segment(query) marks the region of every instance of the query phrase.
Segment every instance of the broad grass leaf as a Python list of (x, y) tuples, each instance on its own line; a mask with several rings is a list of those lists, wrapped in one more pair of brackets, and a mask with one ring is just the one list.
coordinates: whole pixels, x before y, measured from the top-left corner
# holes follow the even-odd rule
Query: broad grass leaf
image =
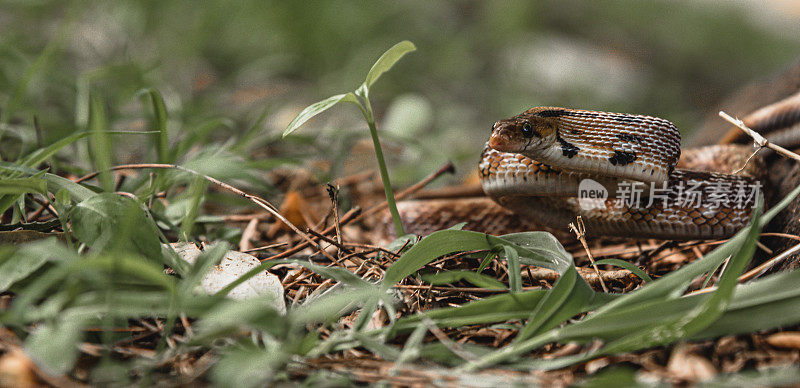
[(401, 280), (436, 258), (451, 252), (491, 249), (485, 234), (467, 231), (449, 230), (442, 230), (433, 233), (423, 239), (408, 250), (394, 263), (386, 270), (382, 284), (383, 289), (388, 289)]
[[(115, 290), (113, 294), (113, 305), (111, 310), (108, 309), (109, 294), (105, 291), (86, 291), (74, 300), (75, 305), (85, 309), (93, 307), (99, 311), (95, 315), (104, 314), (121, 319), (134, 318), (145, 316), (166, 316), (170, 311), (173, 300), (170, 294), (162, 289), (151, 291), (142, 288), (133, 288), (125, 290)], [(183, 307), (187, 313), (197, 317), (201, 312), (196, 307), (202, 299), (198, 298), (196, 300), (184, 301)], [(207, 307), (203, 306), (202, 312), (206, 311)]]
[(550, 232), (535, 231), (531, 232), (525, 232), (508, 234), (498, 237), (501, 239), (524, 249), (517, 249), (522, 264), (531, 265), (542, 266), (541, 259), (546, 257), (551, 264), (545, 266), (558, 272), (562, 273), (574, 263), (572, 256), (555, 237)]
[(506, 245), (511, 244), (519, 254), (520, 260), (526, 264), (546, 267), (562, 272), (571, 265), (571, 257), (569, 258), (570, 264), (565, 265), (566, 258), (558, 251), (552, 251), (547, 248), (542, 249), (522, 246), (516, 244), (506, 239), (507, 236), (497, 237), (478, 232), (458, 230), (442, 230), (433, 233), (423, 239), (407, 251), (391, 266), (387, 269), (382, 282), (383, 289), (388, 289), (401, 280), (436, 258), (450, 253), (477, 250), (489, 250)]
[(331, 322), (369, 302), (378, 300), (384, 294), (375, 287), (365, 287), (353, 288), (352, 287), (336, 292), (330, 292), (289, 311), (287, 315), (296, 326), (304, 325), (310, 323)]
[[(38, 149), (20, 160), (17, 164), (23, 166), (23, 167), (34, 168), (46, 160), (65, 147), (80, 139), (88, 137), (92, 134), (90, 130), (73, 134), (63, 138), (46, 147)], [(148, 131), (110, 131), (106, 130), (107, 135), (142, 135), (152, 133)], [(102, 103), (100, 107), (102, 108)]]
[[(686, 336), (684, 340), (701, 340), (727, 335), (734, 335), (786, 326), (800, 321), (800, 289), (785, 286), (800, 281), (800, 271), (794, 271), (777, 274), (737, 287), (727, 309), (721, 316), (699, 332)], [(622, 307), (596, 318), (583, 320), (559, 329), (553, 341), (564, 342), (574, 341), (585, 342), (594, 339), (613, 341), (643, 330), (685, 317), (687, 312), (697, 308), (705, 303), (711, 298), (711, 294), (701, 294), (669, 300), (653, 300), (641, 304)], [(552, 360), (517, 363), (516, 367), (546, 369), (556, 369), (592, 358), (598, 354), (591, 354)]]
[(635, 387), (644, 385), (637, 380), (636, 371), (632, 368), (625, 366), (610, 366), (577, 382), (573, 386), (577, 388), (589, 388), (612, 387)]
[(81, 315), (68, 314), (58, 318), (57, 322), (40, 324), (26, 340), (24, 346), (25, 352), (41, 367), (50, 374), (60, 375), (71, 369), (77, 359), (79, 351), (77, 346), (83, 336), (83, 330), (88, 318)]
[[(0, 178), (0, 195), (18, 195), (32, 193), (38, 193), (43, 194), (46, 189), (46, 182), (40, 177), (31, 177), (27, 178)], [(0, 209), (0, 212), (4, 211), (6, 209)]]
[(340, 102), (349, 102), (358, 104), (358, 101), (355, 95), (351, 92), (332, 96), (326, 99), (313, 104), (307, 107), (302, 111), (292, 120), (284, 131), (281, 137), (285, 137), (293, 132), (307, 121), (317, 115), (325, 111)]
[[(163, 312), (159, 307), (171, 303), (148, 304), (146, 300), (139, 298), (129, 299), (124, 303), (116, 301), (128, 290), (137, 290), (131, 295), (160, 295), (169, 300), (175, 287), (176, 279), (163, 273), (163, 265), (143, 260), (141, 256), (116, 253), (79, 257), (71, 251), (61, 246), (56, 246), (50, 254), (59, 257), (63, 262), (55, 263), (44, 272), (27, 282), (26, 286), (18, 292), (15, 302), (7, 312), (0, 316), (0, 322), (21, 325), (36, 321), (51, 320), (69, 314), (82, 314), (91, 318), (106, 314), (126, 318)], [(110, 283), (115, 285), (115, 291), (110, 294), (107, 288)], [(147, 293), (147, 290), (159, 290), (160, 294)], [(114, 302), (110, 304), (108, 297), (114, 298)]]
[(273, 301), (255, 298), (254, 299), (238, 300), (224, 299), (198, 317), (197, 322), (193, 324), (198, 335), (192, 339), (190, 345), (199, 345), (206, 344), (218, 338), (235, 334), (245, 330), (255, 330), (267, 332), (277, 337), (285, 337), (289, 331), (289, 323), (284, 316), (275, 310)]
[(558, 338), (562, 341), (578, 341), (582, 342), (597, 339), (605, 341), (613, 341), (636, 332), (662, 324), (666, 321), (676, 320), (708, 298), (709, 294), (675, 299), (645, 301), (640, 304), (625, 306), (598, 317), (590, 317), (558, 329)]
[(766, 211), (760, 219), (758, 227), (763, 228), (781, 211), (789, 205), (800, 193), (800, 185), (794, 189), (785, 197), (782, 200), (767, 211)]
[[(75, 141), (89, 135), (89, 132), (82, 132), (67, 137), (47, 147), (38, 149), (24, 158), (18, 163), (0, 162), (0, 170), (3, 170), (1, 176), (5, 178), (18, 178), (27, 175), (35, 175), (43, 172), (34, 170), (34, 168), (61, 149)], [(19, 199), (21, 194), (9, 193), (7, 196), (0, 192), (0, 213), (6, 210), (15, 203)], [(46, 176), (51, 174), (44, 174)]]
[[(223, 148), (207, 147), (182, 164), (182, 166), (193, 171), (219, 179), (241, 179), (252, 180), (255, 176), (251, 173), (250, 169), (246, 168), (247, 164), (240, 155), (235, 155), (231, 153)], [(169, 171), (175, 174), (172, 182), (164, 182), (173, 184), (180, 182), (186, 181), (190, 182), (195, 179), (195, 175), (182, 171)]]
[[(456, 354), (447, 346), (440, 342), (436, 342), (423, 346), (420, 352), (422, 357), (426, 359), (438, 362), (445, 365), (454, 366), (464, 365), (465, 360)], [(474, 357), (480, 357), (490, 353), (494, 349), (487, 346), (482, 346), (469, 343), (459, 343), (458, 346), (462, 352), (468, 353)], [(480, 384), (463, 384), (466, 386), (473, 386), (477, 385), (484, 386), (515, 386), (511, 384), (508, 384), (508, 380), (504, 380), (502, 384), (495, 381), (492, 383)], [(463, 377), (471, 374), (461, 371), (456, 374), (461, 376), (462, 380), (467, 380), (472, 383), (476, 381), (475, 379), (466, 379)], [(477, 374), (472, 376), (477, 377)]]
[(377, 81), (382, 74), (389, 70), (405, 55), (416, 50), (416, 46), (411, 42), (406, 40), (396, 44), (381, 55), (381, 56), (373, 65), (367, 75), (363, 85), (367, 90)]
[(261, 347), (257, 347), (252, 344), (242, 344), (238, 346), (233, 346), (222, 350), (219, 359), (210, 371), (211, 380), (215, 386), (226, 387), (253, 387), (270, 386), (277, 368), (281, 367), (290, 355), (287, 350), (279, 348), (266, 350)]
[(44, 178), (47, 183), (48, 191), (56, 193), (63, 189), (68, 192), (72, 200), (79, 202), (87, 199), (97, 194), (94, 191), (70, 180), (50, 173), (45, 173)]
[(20, 164), (25, 167), (34, 168), (68, 145), (78, 140), (89, 136), (91, 132), (79, 132), (64, 138), (44, 148), (38, 149), (27, 156), (20, 161)]
[[(44, 193), (45, 183), (40, 177), (34, 177), (24, 178), (0, 178), (0, 215), (9, 208), (20, 201), (23, 195), (29, 193)], [(18, 208), (22, 208), (21, 204)], [(13, 222), (17, 220), (12, 220)]]
[(15, 283), (26, 278), (40, 268), (47, 262), (51, 260), (58, 260), (60, 256), (57, 254), (61, 249), (55, 238), (45, 240), (36, 242), (31, 244), (27, 244), (17, 249), (6, 246), (0, 247), (0, 285), (0, 292), (6, 291)]
[(75, 205), (70, 214), (73, 233), (78, 239), (98, 251), (109, 250), (128, 252), (137, 252), (150, 259), (158, 262), (162, 262), (160, 242), (157, 229), (154, 223), (136, 201), (129, 198), (110, 193), (101, 193), (93, 196)]

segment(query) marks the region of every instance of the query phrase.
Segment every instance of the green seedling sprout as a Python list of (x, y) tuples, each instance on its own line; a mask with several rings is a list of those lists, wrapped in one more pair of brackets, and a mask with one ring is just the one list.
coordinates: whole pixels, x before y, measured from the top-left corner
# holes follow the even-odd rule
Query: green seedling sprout
[(357, 105), (366, 121), (370, 130), (386, 198), (394, 224), (397, 236), (406, 235), (399, 215), (382, 150), (378, 136), (372, 107), (369, 98), (370, 87), (375, 83), (382, 74), (390, 69), (406, 54), (416, 50), (415, 45), (409, 41), (402, 41), (389, 49), (376, 61), (368, 73), (364, 82), (355, 91), (336, 95), (308, 106), (291, 121), (283, 133), (283, 137), (288, 136), (308, 120), (330, 108), (340, 102), (349, 102)]

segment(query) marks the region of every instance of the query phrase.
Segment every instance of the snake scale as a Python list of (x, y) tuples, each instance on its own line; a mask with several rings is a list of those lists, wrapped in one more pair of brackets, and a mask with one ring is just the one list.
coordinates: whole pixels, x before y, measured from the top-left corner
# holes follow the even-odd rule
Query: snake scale
[[(464, 221), (468, 222), (468, 228), (496, 233), (512, 230), (533, 230), (545, 228), (562, 231), (580, 215), (589, 235), (673, 239), (705, 239), (729, 237), (747, 224), (760, 191), (769, 189), (764, 178), (767, 171), (763, 153), (749, 161), (753, 146), (731, 144), (681, 149), (679, 132), (672, 123), (664, 119), (641, 115), (552, 107), (538, 107), (493, 123), (491, 135), (481, 154), (479, 169), (482, 189), (493, 203), (486, 199), (404, 201), (399, 204), (406, 224), (413, 224), (412, 231), (423, 234)], [(796, 94), (751, 113), (743, 120), (750, 126), (770, 135), (770, 141), (786, 145), (796, 145), (800, 136), (800, 94)], [(602, 194), (600, 198), (588, 198), (578, 195), (593, 191)]]

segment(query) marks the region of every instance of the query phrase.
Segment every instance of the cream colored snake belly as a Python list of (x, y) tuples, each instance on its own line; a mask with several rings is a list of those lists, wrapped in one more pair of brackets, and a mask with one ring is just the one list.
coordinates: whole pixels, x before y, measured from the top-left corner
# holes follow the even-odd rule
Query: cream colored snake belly
[[(680, 133), (670, 121), (648, 116), (551, 107), (538, 107), (495, 123), (479, 163), (481, 185), (486, 195), (509, 212), (499, 211), (484, 199), (465, 201), (410, 201), (401, 203), (401, 211), (408, 223), (419, 223), (432, 226), (415, 229), (422, 234), (463, 221), (471, 222), (470, 229), (493, 231), (498, 223), (511, 224), (517, 229), (539, 229), (543, 226), (562, 231), (580, 215), (589, 235), (674, 239), (704, 239), (729, 237), (747, 224), (759, 194), (766, 189), (763, 178), (766, 168), (760, 157), (747, 161), (754, 148), (744, 145), (722, 145), (680, 150)], [(800, 118), (800, 94), (754, 112), (745, 119), (748, 124), (765, 132), (782, 128), (777, 137), (767, 136), (776, 143), (796, 143)], [(591, 194), (606, 194), (605, 199), (592, 199)], [(733, 173), (745, 166), (744, 172)]]

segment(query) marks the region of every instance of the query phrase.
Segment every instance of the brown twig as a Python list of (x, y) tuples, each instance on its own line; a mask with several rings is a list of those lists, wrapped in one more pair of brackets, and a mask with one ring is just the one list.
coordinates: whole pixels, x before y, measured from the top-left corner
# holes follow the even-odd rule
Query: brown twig
[(243, 251), (243, 253), (250, 253), (259, 251), (264, 250), (280, 247), (288, 245), (288, 243), (286, 242), (280, 242), (282, 243), (277, 243), (259, 247), (253, 248), (246, 250)]
[(339, 217), (338, 212), (338, 198), (339, 188), (331, 184), (327, 184), (327, 189), (330, 199), (332, 203), (332, 210), (334, 217), (334, 223), (336, 234), (336, 238), (339, 246), (342, 246), (342, 241), (340, 225)]
[(746, 126), (742, 120), (735, 118), (720, 110), (719, 115), (727, 121), (731, 123), (753, 138), (754, 142), (761, 148), (769, 148), (787, 157), (800, 162), (800, 155), (799, 155), (780, 146), (772, 143), (758, 133)]
[[(311, 245), (306, 242), (302, 242), (294, 247), (278, 254), (274, 255), (260, 261), (272, 260), (287, 257), (304, 249)], [(360, 208), (356, 207), (347, 212), (341, 219), (341, 224), (344, 225), (356, 219), (356, 217), (360, 214), (361, 210)], [(330, 226), (320, 233), (324, 235), (327, 235), (334, 231), (335, 227), (334, 226)]]
[(29, 222), (37, 220), (41, 215), (41, 214), (45, 209), (52, 215), (56, 218), (58, 218), (57, 212), (52, 206), (51, 202), (48, 200), (44, 201), (37, 198), (33, 196), (33, 200), (42, 206), (27, 218)]
[[(308, 232), (315, 237), (337, 247), (341, 251), (348, 255), (352, 254), (362, 259), (362, 260), (369, 261), (369, 259), (360, 252), (354, 252), (349, 249), (341, 243), (311, 229), (309, 229)], [(336, 260), (335, 262), (343, 266), (340, 260)]]
[(581, 243), (584, 249), (587, 253), (589, 260), (591, 264), (594, 269), (597, 276), (600, 281), (600, 284), (604, 292), (609, 293), (608, 289), (600, 274), (600, 272), (596, 265), (585, 239), (585, 226), (580, 215), (577, 217), (576, 224), (570, 223), (569, 228), (575, 233), (577, 238)]

